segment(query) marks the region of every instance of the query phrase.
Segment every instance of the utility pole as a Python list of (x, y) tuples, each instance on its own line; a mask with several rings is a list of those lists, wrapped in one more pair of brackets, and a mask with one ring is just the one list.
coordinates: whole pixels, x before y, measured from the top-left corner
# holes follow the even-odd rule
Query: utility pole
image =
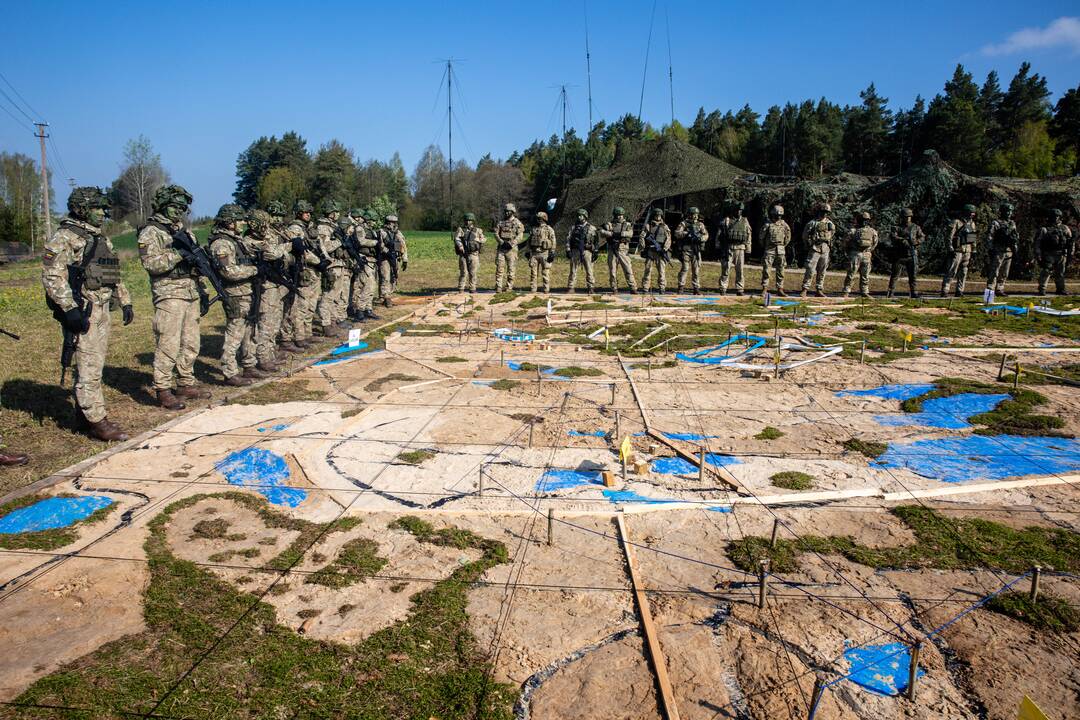
[(72, 177), (68, 177), (67, 181), (69, 185), (72, 190), (76, 187), (76, 179)]
[[(39, 131), (34, 135), (39, 138), (40, 143), (42, 184), (43, 212), (45, 223), (45, 235), (46, 241), (51, 235), (51, 225), (49, 191), (46, 151), (45, 139), (50, 136), (44, 131), (48, 124), (44, 122), (39, 122), (35, 124)], [(34, 247), (32, 239), (32, 251), (33, 252)]]

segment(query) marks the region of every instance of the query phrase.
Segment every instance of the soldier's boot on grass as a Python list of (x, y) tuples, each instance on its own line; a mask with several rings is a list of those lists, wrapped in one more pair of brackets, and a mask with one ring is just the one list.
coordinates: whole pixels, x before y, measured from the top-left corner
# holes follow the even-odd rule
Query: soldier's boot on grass
[(103, 418), (101, 421), (88, 423), (88, 434), (92, 437), (96, 439), (109, 442), (116, 441), (125, 441), (129, 439), (129, 436), (107, 418)]
[(377, 320), (381, 319), (373, 310), (369, 309), (364, 312), (366, 319), (373, 320)]
[(157, 400), (160, 406), (168, 410), (181, 410), (187, 406), (174, 394), (172, 390), (157, 390)]
[(223, 384), (232, 387), (244, 387), (252, 384), (253, 380), (244, 376), (243, 374), (237, 374), (226, 378), (225, 379)]
[(276, 373), (280, 370), (280, 365), (278, 362), (270, 361), (268, 362), (262, 362), (258, 363), (257, 368), (268, 375)]
[(270, 376), (271, 373), (261, 370), (256, 366), (250, 366), (243, 369), (243, 377), (251, 379), (264, 379)]
[(294, 354), (303, 353), (303, 348), (291, 341), (284, 341), (278, 346), (280, 351), (287, 353)]
[(19, 466), (27, 464), (29, 460), (28, 454), (5, 449), (0, 449), (0, 466), (9, 467)]
[(918, 299), (920, 296), (914, 284), (909, 284), (909, 297), (913, 299)]
[(178, 397), (189, 399), (207, 399), (212, 396), (209, 390), (197, 385), (182, 385), (171, 391)]

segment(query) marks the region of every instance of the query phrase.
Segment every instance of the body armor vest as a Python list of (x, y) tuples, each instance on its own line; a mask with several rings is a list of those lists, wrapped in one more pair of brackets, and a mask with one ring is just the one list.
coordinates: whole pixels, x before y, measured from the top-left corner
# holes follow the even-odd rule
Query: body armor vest
[(743, 217), (733, 221), (726, 229), (726, 239), (728, 244), (733, 245), (742, 245), (746, 243), (750, 240), (750, 229), (748, 224)]
[(1048, 227), (1044, 234), (1042, 244), (1046, 251), (1056, 253), (1065, 253), (1068, 249), (1069, 239), (1066, 233), (1066, 226), (1062, 224)]
[(977, 238), (977, 229), (974, 222), (969, 221), (964, 223), (957, 231), (956, 236), (956, 241), (958, 246), (975, 245)]
[(873, 244), (873, 231), (869, 228), (859, 228), (855, 230), (854, 244), (857, 249), (864, 251), (870, 249)]
[(121, 282), (120, 263), (118, 258), (110, 248), (103, 235), (94, 235), (83, 228), (73, 225), (66, 225), (67, 229), (71, 231), (90, 242), (90, 246), (83, 249), (83, 257), (80, 263), (68, 266), (83, 273), (85, 289), (93, 291), (105, 287), (115, 288)]

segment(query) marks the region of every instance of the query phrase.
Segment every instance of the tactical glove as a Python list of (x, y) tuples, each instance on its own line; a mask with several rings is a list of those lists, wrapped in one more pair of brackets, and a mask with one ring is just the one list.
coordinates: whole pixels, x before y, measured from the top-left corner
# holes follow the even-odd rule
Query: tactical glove
[(199, 296), (200, 316), (204, 316), (208, 313), (210, 306), (210, 300), (209, 296), (203, 288), (199, 285)]
[(80, 308), (76, 306), (64, 312), (64, 316), (63, 325), (69, 332), (77, 334), (82, 334), (88, 331), (90, 326), (90, 314), (85, 312)]
[(292, 253), (298, 255), (302, 255), (305, 250), (305, 244), (303, 238), (299, 237), (294, 237), (291, 242), (292, 242)]
[(133, 307), (129, 304), (122, 306), (122, 317), (124, 326), (130, 325), (134, 321), (134, 316)]
[(408, 266), (408, 262), (406, 261), (402, 261), (401, 264), (401, 271), (406, 271)]
[(555, 252), (556, 251), (552, 250), (548, 252), (547, 257), (547, 262), (552, 264), (555, 260)]

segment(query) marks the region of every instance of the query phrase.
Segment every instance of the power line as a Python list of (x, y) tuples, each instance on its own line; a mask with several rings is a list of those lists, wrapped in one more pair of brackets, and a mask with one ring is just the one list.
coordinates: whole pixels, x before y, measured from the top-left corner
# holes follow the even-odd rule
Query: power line
[(0, 87), (0, 95), (7, 99), (18, 112), (25, 117), (28, 122), (33, 123), (35, 122), (33, 118), (23, 110), (21, 106), (14, 100)]
[(32, 127), (28, 125), (17, 117), (4, 104), (0, 103), (0, 109), (3, 109), (6, 114), (8, 114), (16, 124), (32, 133), (33, 133)]
[(44, 116), (31, 106), (29, 104), (7, 78), (0, 72), (0, 77), (3, 81), (31, 112), (34, 116), (40, 117)]

